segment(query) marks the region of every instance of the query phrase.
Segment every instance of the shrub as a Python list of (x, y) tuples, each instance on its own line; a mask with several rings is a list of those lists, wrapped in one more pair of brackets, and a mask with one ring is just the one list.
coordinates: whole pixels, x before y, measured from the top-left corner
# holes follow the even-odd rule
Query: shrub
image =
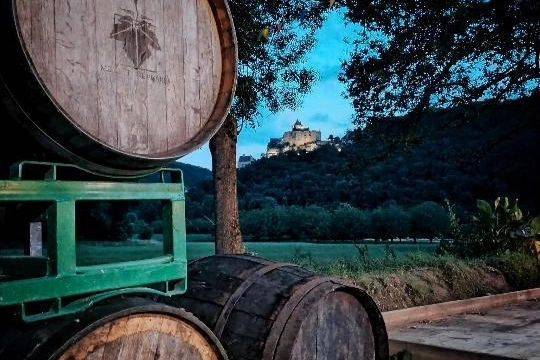
[(366, 212), (360, 210), (348, 205), (342, 205), (331, 213), (330, 230), (331, 239), (342, 240), (358, 240), (370, 236), (372, 233), (371, 224), (371, 220)]
[(504, 275), (508, 283), (515, 289), (525, 289), (534, 288), (540, 286), (540, 267), (536, 258), (528, 254), (511, 252), (488, 258), (487, 263), (495, 268), (499, 269)]
[(402, 208), (396, 205), (391, 205), (386, 207), (377, 209), (372, 212), (371, 217), (373, 225), (373, 236), (380, 239), (386, 239), (401, 238), (410, 236), (411, 232), (411, 216)]
[(523, 252), (527, 250), (530, 238), (537, 236), (536, 226), (537, 218), (531, 219), (525, 219), (516, 199), (513, 203), (506, 197), (499, 197), (493, 203), (493, 207), (489, 202), (482, 200), (477, 200), (477, 209), (469, 224), (461, 225), (452, 206), (448, 206), (453, 242), (441, 244), (440, 251), (452, 253), (462, 257), (477, 257), (518, 251)]
[(450, 227), (450, 220), (448, 212), (441, 205), (434, 202), (424, 202), (410, 209), (411, 221), (411, 234), (416, 237), (422, 237), (431, 238), (444, 236), (448, 235)]

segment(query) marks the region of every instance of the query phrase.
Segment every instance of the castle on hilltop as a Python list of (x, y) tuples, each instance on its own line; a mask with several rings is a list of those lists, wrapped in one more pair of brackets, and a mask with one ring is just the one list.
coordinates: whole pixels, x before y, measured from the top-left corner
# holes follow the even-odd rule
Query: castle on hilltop
[(321, 141), (321, 131), (312, 131), (298, 120), (294, 125), (291, 131), (285, 132), (282, 138), (272, 138), (268, 144), (267, 149), (266, 156), (269, 157), (275, 156), (290, 151), (305, 151), (310, 152), (329, 142), (326, 141)]

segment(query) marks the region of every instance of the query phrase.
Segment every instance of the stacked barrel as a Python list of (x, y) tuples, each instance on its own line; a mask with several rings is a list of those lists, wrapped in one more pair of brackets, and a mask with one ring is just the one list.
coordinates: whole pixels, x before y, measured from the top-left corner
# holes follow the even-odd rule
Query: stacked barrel
[[(149, 173), (202, 146), (221, 126), (231, 106), (237, 79), (237, 49), (234, 28), (226, 0), (4, 0), (0, 6), (0, 38), (4, 51), (0, 61), (0, 90), (2, 126), (0, 137), (0, 176), (6, 176), (9, 165), (20, 160), (40, 160), (69, 162), (101, 175), (128, 176)], [(130, 359), (224, 359), (263, 360), (383, 359), (388, 357), (386, 333), (381, 314), (369, 296), (359, 288), (335, 279), (319, 277), (300, 267), (288, 264), (278, 264), (247, 256), (216, 256), (196, 261), (190, 265), (188, 293), (165, 305), (164, 299), (114, 298), (94, 306), (84, 313), (30, 324), (4, 319), (0, 325), (0, 359)]]
[[(149, 173), (202, 146), (219, 128), (229, 110), (235, 89), (237, 60), (235, 32), (226, 0), (5, 0), (0, 3), (0, 39), (4, 54), (0, 59), (0, 114), (2, 121), (0, 136), (0, 176), (6, 178), (11, 164), (21, 160), (34, 160), (68, 162), (102, 175), (127, 176)], [(0, 359), (104, 359), (127, 360), (180, 359), (219, 360), (228, 358), (218, 340), (204, 324), (185, 311), (164, 304), (159, 300), (114, 298), (107, 303), (97, 304), (85, 313), (32, 323), (10, 318), (1, 307), (0, 338)]]

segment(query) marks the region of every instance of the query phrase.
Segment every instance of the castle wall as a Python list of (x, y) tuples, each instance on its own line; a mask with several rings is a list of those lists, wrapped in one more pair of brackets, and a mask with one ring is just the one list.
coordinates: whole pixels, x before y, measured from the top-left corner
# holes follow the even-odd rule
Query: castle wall
[(284, 134), (282, 142), (287, 143), (292, 147), (302, 147), (310, 143), (314, 143), (321, 140), (321, 131), (289, 131)]
[(294, 127), (292, 131), (285, 132), (281, 139), (272, 139), (267, 149), (267, 157), (270, 157), (278, 155), (283, 152), (298, 150), (312, 151), (316, 149), (321, 142), (321, 131), (311, 131), (306, 128), (300, 128), (302, 124), (298, 123), (298, 128)]

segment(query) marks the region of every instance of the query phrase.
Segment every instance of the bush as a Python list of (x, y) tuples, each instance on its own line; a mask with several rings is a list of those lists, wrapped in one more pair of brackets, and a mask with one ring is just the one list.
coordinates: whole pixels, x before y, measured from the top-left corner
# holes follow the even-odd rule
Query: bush
[(499, 269), (504, 275), (508, 283), (515, 289), (525, 289), (534, 288), (540, 286), (540, 266), (538, 266), (538, 259), (528, 254), (511, 252), (513, 253), (507, 253), (494, 257), (487, 258), (487, 263), (495, 268)]
[(434, 202), (424, 202), (410, 209), (411, 219), (411, 225), (412, 227), (411, 232), (414, 237), (421, 237), (430, 238), (447, 236), (449, 234), (450, 224), (450, 219), (448, 213), (443, 206)]
[(365, 212), (348, 205), (342, 205), (331, 213), (330, 238), (337, 240), (359, 240), (368, 237), (372, 234), (372, 227), (371, 220), (368, 214)]
[(516, 200), (512, 202), (506, 197), (499, 197), (493, 202), (493, 206), (489, 202), (482, 200), (477, 200), (477, 209), (468, 224), (462, 225), (459, 218), (455, 215), (454, 207), (448, 203), (448, 212), (450, 220), (450, 232), (454, 241), (447, 243), (441, 244), (439, 251), (450, 253), (463, 257), (482, 257), (513, 252), (525, 252), (530, 251), (529, 246), (531, 239), (537, 236), (536, 222), (538, 218), (526, 219)]
[(395, 205), (390, 205), (390, 206), (374, 210), (371, 215), (373, 226), (373, 234), (375, 238), (382, 239), (386, 239), (403, 238), (411, 235), (411, 216), (402, 207)]

